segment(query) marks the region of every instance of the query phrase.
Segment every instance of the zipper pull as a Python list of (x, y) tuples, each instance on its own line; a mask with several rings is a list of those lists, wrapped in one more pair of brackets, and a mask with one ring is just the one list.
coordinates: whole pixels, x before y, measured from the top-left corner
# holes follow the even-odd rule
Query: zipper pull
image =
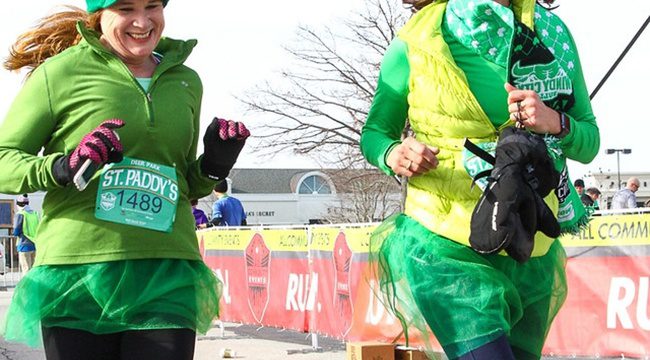
[(149, 102), (153, 102), (152, 101), (151, 93), (147, 93), (146, 96)]

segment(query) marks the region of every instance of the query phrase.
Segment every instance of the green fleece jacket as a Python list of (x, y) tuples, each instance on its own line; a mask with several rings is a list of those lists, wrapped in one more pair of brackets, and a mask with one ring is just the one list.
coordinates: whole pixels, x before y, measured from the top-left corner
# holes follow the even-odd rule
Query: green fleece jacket
[[(189, 198), (197, 198), (209, 194), (214, 182), (201, 175), (196, 153), (200, 129), (200, 109), (202, 97), (202, 84), (198, 75), (183, 64), (196, 44), (196, 40), (182, 41), (163, 38), (155, 51), (163, 56), (153, 76), (149, 90), (145, 92), (121, 60), (103, 47), (94, 32), (78, 26), (83, 39), (80, 43), (49, 59), (37, 68), (28, 79), (14, 101), (0, 129), (0, 192), (14, 194), (47, 191), (43, 204), (43, 218), (35, 239), (38, 249), (36, 264), (75, 264), (133, 259), (154, 258), (200, 259)], [(82, 193), (73, 186), (62, 187), (53, 179), (52, 164), (58, 157), (72, 152), (84, 136), (106, 119), (121, 118), (127, 124), (118, 131), (126, 156), (174, 167), (178, 178), (179, 196), (176, 216), (172, 231), (167, 233), (102, 221), (95, 218), (95, 201), (98, 185), (98, 173)]]

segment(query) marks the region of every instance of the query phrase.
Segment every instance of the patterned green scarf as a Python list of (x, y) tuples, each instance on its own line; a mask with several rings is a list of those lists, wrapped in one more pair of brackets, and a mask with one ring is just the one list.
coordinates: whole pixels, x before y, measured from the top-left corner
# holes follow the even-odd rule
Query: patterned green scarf
[(545, 136), (544, 139), (546, 143), (549, 155), (554, 160), (555, 168), (561, 173), (561, 178), (558, 186), (555, 191), (559, 201), (559, 208), (557, 216), (560, 226), (562, 234), (578, 234), (582, 228), (588, 224), (590, 217), (594, 210), (594, 207), (585, 207), (580, 198), (569, 177), (566, 163), (566, 159), (560, 147), (559, 140), (553, 136)]
[[(511, 9), (501, 5), (492, 0), (450, 0), (447, 6), (445, 17), (447, 29), (465, 47), (487, 60), (508, 69), (508, 81), (519, 89), (535, 90), (546, 105), (558, 111), (564, 112), (571, 108), (575, 101), (571, 79), (565, 69), (573, 70), (572, 63), (564, 62), (565, 56), (559, 62), (554, 55), (553, 50), (546, 47), (535, 32), (516, 19)], [(555, 192), (559, 202), (558, 220), (563, 233), (576, 233), (588, 222), (590, 213), (585, 208), (569, 177), (565, 157), (560, 147), (559, 140), (553, 136), (547, 134), (544, 138), (550, 155), (554, 161), (556, 169), (561, 173), (561, 180)], [(535, 22), (543, 26), (550, 24), (541, 20)], [(540, 12), (535, 13), (536, 20), (542, 18)], [(542, 33), (548, 35), (548, 29), (541, 29)]]

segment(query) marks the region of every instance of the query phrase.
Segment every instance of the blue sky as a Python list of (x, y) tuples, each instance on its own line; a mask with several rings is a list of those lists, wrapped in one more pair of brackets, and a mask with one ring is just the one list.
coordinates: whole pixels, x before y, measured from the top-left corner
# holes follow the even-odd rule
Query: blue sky
[[(296, 0), (269, 1), (265, 0), (227, 1), (171, 0), (166, 10), (166, 36), (178, 38), (196, 38), (200, 42), (187, 63), (201, 74), (204, 83), (203, 124), (204, 129), (212, 117), (219, 116), (253, 123), (258, 120), (254, 114), (247, 114), (233, 97), (272, 77), (272, 73), (282, 68), (288, 58), (280, 46), (290, 42), (299, 23), (316, 26), (333, 23), (363, 4), (363, 0), (302, 1)], [(632, 155), (621, 155), (621, 171), (650, 172), (650, 162), (646, 160), (650, 154), (650, 115), (646, 105), (650, 100), (647, 87), (650, 82), (650, 29), (647, 29), (613, 75), (599, 92), (592, 103), (601, 131), (602, 148), (598, 156), (590, 165), (569, 163), (573, 179), (598, 170), (616, 172), (616, 155), (605, 155), (605, 148), (632, 148)], [(555, 11), (568, 25), (578, 45), (587, 85), (591, 92), (650, 13), (650, 0), (607, 1), (603, 0), (559, 0), (560, 8)], [(3, 10), (0, 14), (0, 57), (4, 58), (17, 35), (54, 8), (57, 2), (43, 1), (21, 2), (11, 1), (3, 4)], [(245, 150), (236, 167), (298, 167), (315, 165), (309, 159), (286, 156), (262, 160)], [(5, 114), (11, 101), (20, 87), (22, 76), (0, 70), (0, 117)], [(83, 7), (85, 2), (77, 0), (71, 0), (66, 3)]]

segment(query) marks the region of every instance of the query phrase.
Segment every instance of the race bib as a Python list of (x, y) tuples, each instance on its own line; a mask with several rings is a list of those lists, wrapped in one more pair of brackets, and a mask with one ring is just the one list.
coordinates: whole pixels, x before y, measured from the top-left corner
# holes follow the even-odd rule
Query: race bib
[[(472, 179), (478, 174), (484, 171), (493, 169), (493, 165), (489, 163), (466, 148), (463, 148), (463, 160), (464, 168)], [(494, 157), (497, 143), (496, 142), (486, 142), (484, 143), (474, 144)], [(483, 191), (485, 190), (488, 184), (487, 177), (476, 179), (475, 184)]]
[(105, 166), (102, 172), (96, 200), (95, 217), (102, 220), (160, 231), (167, 232), (171, 231), (175, 217), (178, 200), (178, 184), (175, 168), (142, 160), (124, 157), (123, 161)]

